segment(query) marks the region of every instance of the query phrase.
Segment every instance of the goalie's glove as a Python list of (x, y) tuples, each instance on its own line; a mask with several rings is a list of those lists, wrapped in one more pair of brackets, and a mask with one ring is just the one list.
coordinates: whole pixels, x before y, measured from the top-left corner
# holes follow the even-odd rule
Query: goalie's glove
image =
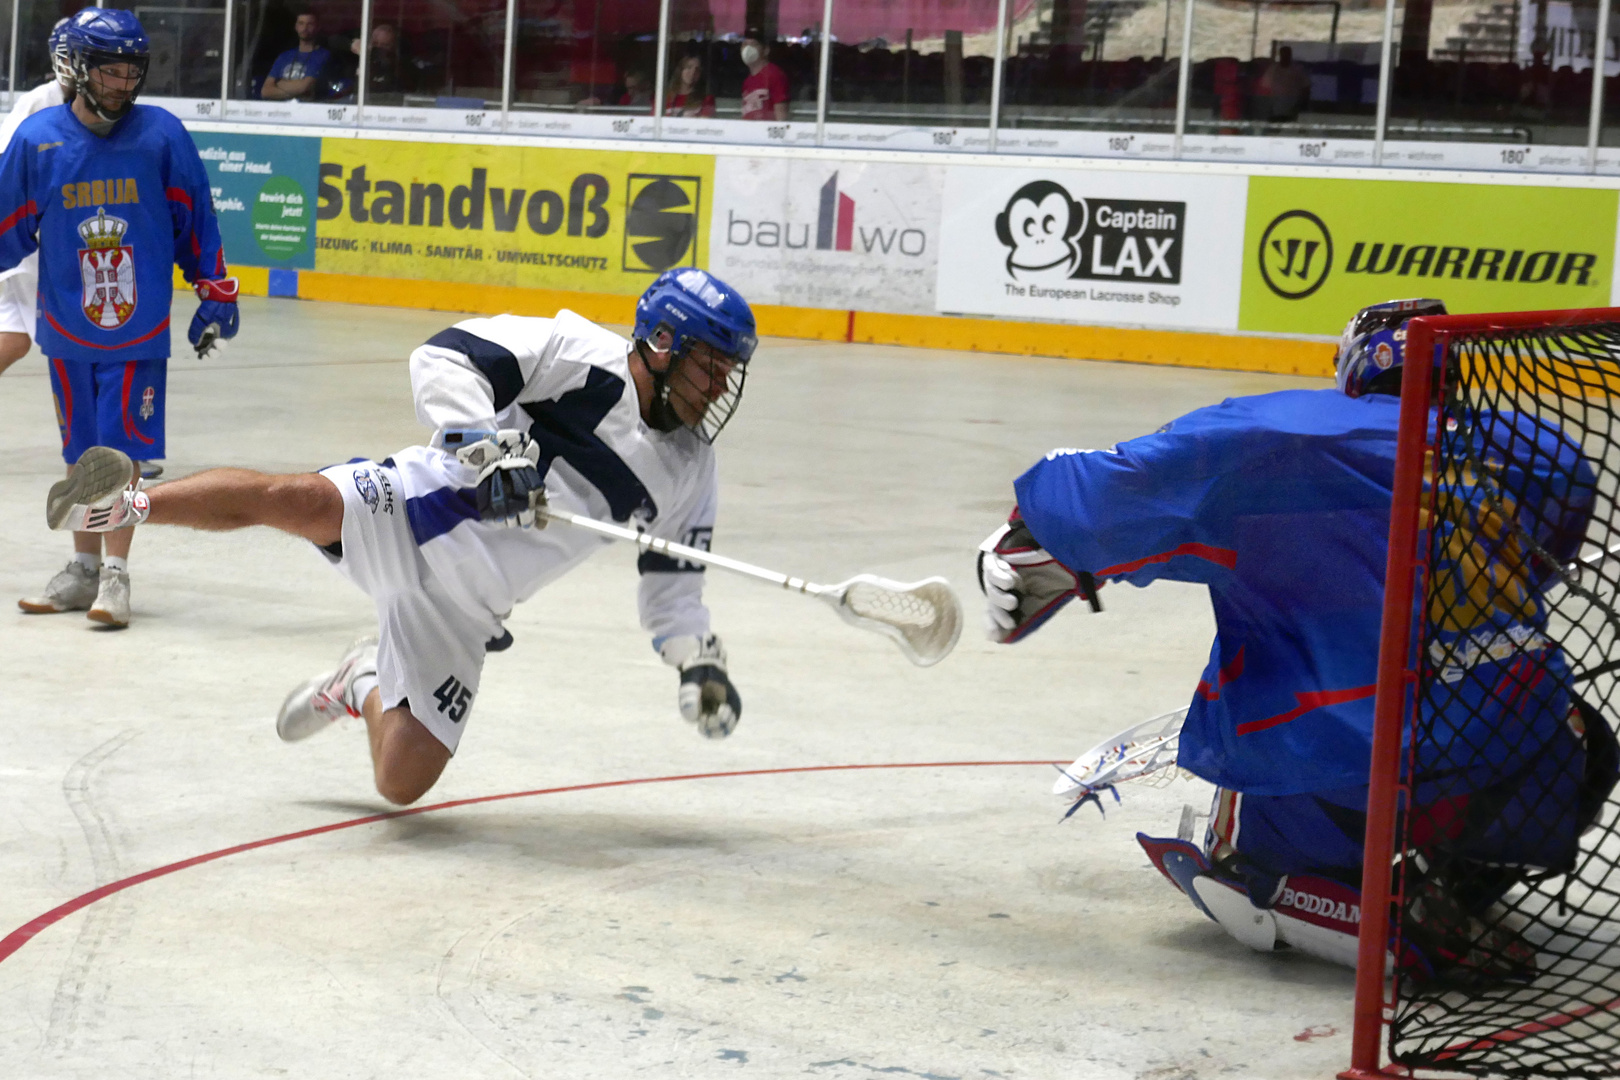
[(504, 429), (456, 451), (457, 460), (478, 469), (476, 500), (481, 519), (514, 527), (544, 527), (547, 519), (535, 511), (547, 504), (543, 478), (539, 468), (540, 448), (524, 431)]
[(987, 636), (997, 643), (1015, 643), (1033, 632), (1077, 595), (1086, 599), (1094, 611), (1102, 611), (1095, 580), (1090, 573), (1072, 571), (1039, 546), (1016, 507), (1007, 524), (995, 531), (980, 545), (977, 566), (979, 585), (986, 598)]
[(695, 725), (705, 737), (714, 739), (727, 737), (739, 723), (742, 708), (739, 694), (727, 676), (725, 651), (718, 635), (709, 634), (702, 637), (687, 635), (672, 637), (663, 642), (659, 650), (661, 658), (679, 671), (678, 707), (682, 717)]
[(188, 329), (188, 339), (200, 359), (223, 350), (222, 340), (234, 338), (239, 330), (239, 310), (237, 304), (239, 286), (238, 279), (231, 277), (215, 280), (198, 280), (194, 285), (194, 290), (201, 301)]

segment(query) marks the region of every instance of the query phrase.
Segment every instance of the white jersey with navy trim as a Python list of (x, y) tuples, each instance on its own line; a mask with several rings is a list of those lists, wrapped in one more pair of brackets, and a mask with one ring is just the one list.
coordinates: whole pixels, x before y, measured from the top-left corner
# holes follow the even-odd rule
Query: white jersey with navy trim
[[(0, 150), (7, 146), (23, 120), (45, 109), (65, 104), (67, 100), (59, 83), (54, 78), (19, 95), (4, 120), (0, 122)], [(19, 296), (26, 293), (27, 319), (32, 337), (32, 320), (38, 273), (38, 252), (29, 255), (16, 267), (7, 273), (0, 274), (0, 279), (23, 277), (30, 283), (19, 291)]]
[[(628, 363), (629, 341), (565, 309), (552, 319), (504, 315), (466, 320), (435, 336), (411, 355), (410, 368), (418, 418), (435, 431), (434, 446), (442, 446), (445, 431), (520, 428), (539, 444), (548, 501), (555, 507), (600, 519), (629, 522), (657, 537), (707, 548), (717, 509), (717, 470), (712, 448), (685, 427), (665, 434), (645, 425)], [(559, 523), (543, 529), (514, 529), (479, 521), (475, 497), (476, 472), (441, 449), (398, 456), (407, 516), (423, 558), (457, 604), (500, 616), (610, 541)], [(641, 622), (654, 638), (709, 632), (709, 614), (701, 599), (702, 568), (646, 552), (639, 558)]]

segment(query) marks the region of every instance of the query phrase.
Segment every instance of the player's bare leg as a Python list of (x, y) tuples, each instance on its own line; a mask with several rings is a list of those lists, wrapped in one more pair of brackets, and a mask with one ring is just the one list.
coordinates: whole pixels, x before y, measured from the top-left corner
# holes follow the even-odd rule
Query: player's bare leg
[(449, 750), (420, 723), (405, 705), (383, 710), (380, 692), (374, 688), (366, 697), (361, 709), (368, 731), (376, 789), (386, 800), (399, 805), (407, 805), (421, 798), (435, 784), (451, 757)]
[(30, 337), (26, 334), (13, 331), (0, 332), (0, 374), (27, 354), (32, 344)]
[(227, 531), (258, 525), (272, 527), (326, 547), (342, 539), (343, 499), (333, 483), (319, 474), (269, 474), (235, 468), (219, 468), (163, 484), (146, 493), (150, 508), (145, 520), (154, 524), (176, 525), (206, 531)]

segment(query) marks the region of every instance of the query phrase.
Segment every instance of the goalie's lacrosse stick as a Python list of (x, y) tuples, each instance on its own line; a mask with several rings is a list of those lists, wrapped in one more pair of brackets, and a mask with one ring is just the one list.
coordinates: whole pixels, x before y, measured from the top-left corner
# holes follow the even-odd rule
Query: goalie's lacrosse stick
[(1118, 803), (1117, 784), (1142, 778), (1175, 767), (1180, 734), (1188, 711), (1184, 708), (1141, 722), (1083, 753), (1068, 769), (1059, 768), (1060, 778), (1054, 783), (1053, 794), (1073, 801), (1064, 818), (1071, 816), (1087, 802), (1094, 802), (1102, 811), (1101, 792), (1111, 792)]
[(962, 612), (959, 600), (945, 578), (936, 577), (905, 584), (865, 573), (833, 585), (819, 585), (737, 560), (566, 511), (540, 506), (536, 512), (547, 518), (689, 562), (713, 566), (823, 600), (849, 624), (891, 637), (910, 661), (922, 667), (936, 664), (951, 652), (960, 636)]

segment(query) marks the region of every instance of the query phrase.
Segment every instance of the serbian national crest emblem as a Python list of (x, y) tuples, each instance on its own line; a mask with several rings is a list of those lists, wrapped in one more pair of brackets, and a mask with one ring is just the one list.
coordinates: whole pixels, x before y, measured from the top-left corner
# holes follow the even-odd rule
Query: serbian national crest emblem
[(81, 303), (86, 316), (100, 329), (113, 330), (124, 325), (133, 314), (137, 302), (133, 248), (122, 243), (130, 223), (98, 209), (96, 216), (80, 223), (78, 231), (85, 245), (78, 252), (83, 290)]

